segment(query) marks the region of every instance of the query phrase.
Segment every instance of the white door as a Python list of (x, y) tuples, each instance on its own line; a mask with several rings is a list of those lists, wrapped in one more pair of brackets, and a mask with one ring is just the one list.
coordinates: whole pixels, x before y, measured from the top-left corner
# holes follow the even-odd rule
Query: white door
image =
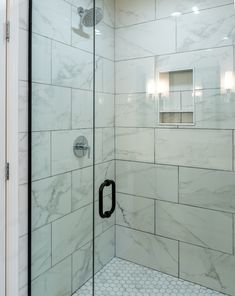
[(5, 150), (6, 142), (6, 107), (6, 29), (6, 0), (0, 0), (0, 296), (5, 296), (5, 181), (5, 174), (6, 152), (6, 148)]

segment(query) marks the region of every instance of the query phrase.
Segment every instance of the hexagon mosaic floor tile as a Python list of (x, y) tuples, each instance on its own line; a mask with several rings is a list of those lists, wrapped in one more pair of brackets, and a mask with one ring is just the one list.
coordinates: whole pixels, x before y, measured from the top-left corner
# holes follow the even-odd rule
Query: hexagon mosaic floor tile
[[(139, 265), (116, 258), (114, 258), (111, 262), (104, 267), (95, 277), (95, 296), (154, 296), (156, 295), (161, 296), (219, 296), (225, 295), (203, 287), (162, 273)], [(73, 296), (92, 296), (92, 282), (88, 281), (80, 290), (76, 292)]]

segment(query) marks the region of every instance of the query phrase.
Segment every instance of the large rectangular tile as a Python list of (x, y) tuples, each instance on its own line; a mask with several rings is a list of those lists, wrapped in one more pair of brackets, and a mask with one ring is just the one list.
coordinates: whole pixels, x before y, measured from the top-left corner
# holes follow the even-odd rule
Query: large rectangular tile
[(32, 233), (32, 267), (31, 265), (32, 279), (33, 279), (37, 277), (44, 272), (49, 269), (50, 269), (51, 265), (51, 224), (49, 224), (37, 230)]
[(47, 295), (56, 296), (70, 296), (72, 292), (71, 289), (71, 257), (69, 257), (56, 265), (54, 267), (37, 278), (32, 282), (32, 295), (37, 296)]
[(70, 214), (60, 219), (59, 219), (52, 223), (52, 263), (54, 264), (60, 261), (77, 250), (88, 242), (92, 239), (92, 205), (89, 205)]
[(167, 0), (169, 1), (161, 0), (156, 0), (156, 12), (157, 18), (161, 18), (170, 16), (175, 12), (185, 13), (194, 12), (197, 14), (200, 10), (206, 9), (214, 7), (233, 3), (233, 0), (213, 0), (215, 1), (207, 0)]
[(40, 84), (33, 84), (32, 89), (32, 131), (54, 130), (58, 130), (67, 129), (71, 128), (71, 90), (67, 88), (58, 87)]
[(179, 199), (181, 203), (207, 208), (229, 212), (235, 213), (235, 197), (234, 199), (235, 185), (234, 181), (235, 179), (235, 173), (231, 172), (227, 172), (211, 170), (199, 169), (184, 168), (180, 168), (179, 173)]
[(128, 195), (118, 193), (117, 196), (116, 222), (119, 225), (125, 226), (131, 228), (148, 232), (154, 233), (154, 200), (145, 198)]
[[(52, 133), (52, 173), (57, 174), (73, 170), (92, 165), (92, 152), (93, 148), (92, 137), (92, 130), (88, 129), (83, 129), (79, 130), (60, 131)], [(81, 158), (76, 157), (73, 151), (74, 141), (80, 136), (85, 136), (88, 140), (88, 144), (90, 148), (90, 155), (89, 153), (85, 156)]]
[(118, 226), (116, 230), (116, 237), (117, 241), (116, 250), (117, 257), (142, 265), (176, 276), (178, 275), (178, 242), (164, 238), (138, 231), (125, 228)]
[(81, 50), (77, 48), (72, 47), (53, 41), (52, 44), (52, 83), (56, 85), (77, 88), (88, 90), (92, 90), (93, 84), (93, 55), (90, 53)]
[(206, 88), (220, 88), (223, 84), (224, 76), (227, 71), (233, 71), (233, 49), (231, 45), (227, 47), (218, 48), (189, 52), (179, 53), (172, 55), (168, 55), (160, 56), (156, 57), (156, 72), (158, 73), (162, 72), (177, 71), (180, 69), (193, 69), (194, 75), (194, 88), (199, 90)]
[(121, 127), (152, 127), (156, 126), (157, 120), (157, 105), (154, 98), (146, 93), (141, 93), (139, 94), (124, 94), (116, 95), (115, 100), (115, 114), (116, 126)]
[(49, 0), (51, 1), (43, 0), (37, 0), (33, 2), (32, 10), (33, 16), (33, 26), (32, 28), (34, 32), (47, 37), (53, 39), (69, 44), (71, 43), (71, 7), (66, 1), (60, 0)]
[(103, 128), (102, 131), (102, 161), (109, 161), (114, 159), (115, 158), (114, 154), (115, 150), (115, 137), (114, 128)]
[(116, 128), (116, 158), (123, 160), (133, 160), (149, 162), (154, 162), (154, 129), (142, 128)]
[[(32, 81), (34, 82), (45, 83), (50, 84), (52, 79), (51, 78), (52, 69), (51, 63), (52, 65), (52, 47), (51, 40), (49, 39), (36, 34), (32, 34)], [(29, 79), (27, 77), (25, 80)], [(25, 55), (25, 52), (22, 54)]]
[(156, 55), (172, 53), (176, 51), (175, 43), (176, 35), (175, 37), (176, 24), (174, 19), (167, 18), (162, 20), (147, 22), (140, 24), (123, 28), (116, 29), (115, 41), (116, 39), (116, 50), (115, 54), (116, 60), (121, 60), (133, 58), (153, 56)]
[(51, 137), (50, 132), (35, 132), (33, 133), (32, 134), (32, 179), (35, 180), (47, 177), (49, 177), (51, 172), (51, 142), (50, 144)]
[(235, 257), (230, 255), (219, 252), (206, 249), (186, 244), (180, 243), (180, 277), (186, 280), (203, 285), (230, 295), (234, 295), (235, 293), (234, 277), (235, 263)]
[(51, 222), (67, 214), (71, 211), (71, 174), (68, 173), (36, 181), (32, 183), (32, 225), (33, 229), (34, 229)]
[(232, 215), (230, 214), (188, 206), (158, 201), (156, 203), (156, 234), (182, 241), (221, 251), (232, 254), (233, 252), (232, 230), (233, 226)]
[(209, 48), (229, 45), (233, 45), (235, 40), (235, 15), (234, 4), (224, 6), (202, 11), (196, 14), (195, 13), (187, 14), (180, 16), (177, 21), (177, 50), (180, 51), (193, 50), (205, 48)]
[(142, 163), (136, 162), (120, 161), (116, 161), (117, 191), (128, 194), (152, 198), (155, 199), (155, 198), (174, 202), (178, 202), (178, 168), (173, 166), (162, 166), (151, 164)]
[(188, 166), (206, 168), (210, 168), (226, 170), (232, 170), (232, 131), (219, 130), (173, 129), (156, 129), (156, 143), (155, 160), (157, 163), (172, 164), (184, 166)]
[(144, 22), (153, 21), (155, 18), (155, 0), (131, 0), (127, 1), (123, 0), (119, 0), (115, 2), (116, 23), (116, 27), (119, 27), (131, 25)]
[(96, 127), (113, 127), (114, 125), (114, 113), (115, 107), (114, 100), (115, 102), (114, 95), (112, 94), (100, 93), (96, 93), (96, 98), (95, 123)]
[(146, 92), (148, 88), (148, 84), (154, 79), (154, 58), (146, 58), (142, 59), (137, 59), (125, 61), (117, 62), (115, 63), (116, 69), (116, 94), (123, 93)]

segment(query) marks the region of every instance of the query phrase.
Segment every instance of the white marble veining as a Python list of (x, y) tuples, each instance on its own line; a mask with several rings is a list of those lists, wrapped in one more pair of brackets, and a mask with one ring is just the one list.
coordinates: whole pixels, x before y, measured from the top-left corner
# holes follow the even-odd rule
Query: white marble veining
[(135, 58), (145, 57), (163, 54), (173, 53), (176, 51), (175, 44), (175, 23), (174, 19), (165, 19), (160, 21), (148, 22), (132, 26), (117, 29), (115, 34), (116, 42), (116, 50), (115, 52), (116, 60), (122, 60), (126, 59)]
[(119, 226), (120, 225), (135, 229), (144, 231), (154, 233), (154, 200), (149, 199), (145, 198), (128, 195), (118, 193), (117, 198), (116, 222)]
[(228, 4), (232, 4), (234, 0), (212, 0), (214, 1), (208, 0), (166, 0), (168, 1), (162, 0), (156, 0), (156, 14), (157, 18), (161, 18), (171, 16), (173, 12), (187, 13), (191, 12), (196, 11), (196, 13), (201, 10), (215, 7)]
[(51, 139), (50, 132), (34, 132), (32, 135), (32, 179), (35, 180), (42, 178), (45, 178), (50, 176), (51, 171), (50, 164), (51, 159), (51, 155), (50, 148), (51, 150), (50, 139)]
[(83, 90), (73, 89), (72, 92), (72, 127), (73, 129), (84, 128), (92, 128), (93, 124), (93, 94), (91, 91), (87, 91)]
[(177, 202), (178, 198), (178, 171), (177, 167), (164, 165), (157, 165), (138, 162), (116, 161), (116, 175), (117, 191), (120, 192), (132, 195), (147, 197), (155, 199), (168, 200), (168, 201)]
[(114, 159), (115, 157), (114, 155), (115, 145), (114, 128), (103, 128), (102, 132), (103, 132), (102, 150), (102, 161), (109, 161)]
[(33, 5), (33, 32), (47, 37), (53, 39), (60, 41), (64, 43), (70, 44), (71, 40), (71, 7), (66, 1), (60, 0), (34, 0)]
[(23, 81), (19, 81), (19, 100), (18, 107), (19, 111), (18, 126), (18, 132), (27, 132), (28, 128), (28, 120), (27, 116), (28, 106), (28, 86), (27, 82)]
[(230, 255), (202, 248), (187, 244), (180, 243), (180, 275), (183, 279), (203, 285), (221, 292), (231, 295), (235, 294), (234, 276), (235, 264), (235, 257)]
[(233, 240), (231, 235), (233, 227), (233, 218), (231, 214), (208, 210), (189, 206), (157, 201), (156, 204), (156, 233), (163, 236), (201, 246), (232, 254), (233, 252)]
[(154, 162), (154, 129), (134, 128), (116, 128), (116, 159), (133, 160), (149, 162)]
[(32, 265), (31, 269), (32, 273), (32, 279), (36, 278), (38, 276), (43, 273), (51, 267), (51, 224), (49, 224), (37, 230), (32, 233)]
[(169, 55), (161, 56), (156, 57), (156, 72), (159, 73), (160, 72), (173, 71), (181, 69), (194, 69), (194, 84), (196, 89), (213, 88), (220, 88), (222, 85), (225, 72), (233, 70), (233, 48), (230, 46), (226, 47), (220, 48), (215, 48), (204, 50), (190, 52), (178, 53), (173, 55)]
[(235, 15), (234, 4), (203, 11), (197, 14), (193, 13), (180, 16), (177, 21), (177, 50), (180, 51), (193, 50), (205, 48), (209, 48), (229, 45), (233, 45), (235, 40)]
[(25, 235), (19, 238), (19, 288), (22, 288), (26, 286), (28, 281), (28, 272), (27, 274), (28, 268), (28, 262), (27, 258), (28, 254), (28, 235)]
[(150, 234), (134, 230), (119, 226), (117, 226), (116, 233), (116, 253), (117, 257), (148, 267), (170, 274), (176, 276), (178, 275), (178, 242), (170, 239), (160, 237)]
[(32, 89), (32, 131), (54, 130), (58, 130), (67, 129), (71, 128), (71, 90), (67, 88), (64, 88), (47, 85), (39, 84), (33, 84)]
[(138, 59), (116, 62), (116, 94), (124, 93), (147, 92), (148, 83), (154, 79), (154, 58), (145, 58), (143, 59)]
[(19, 46), (19, 57), (18, 76), (19, 80), (27, 81), (28, 79), (28, 33), (27, 31), (23, 29), (19, 29), (19, 41), (20, 39)]
[(127, 1), (123, 0), (117, 0), (115, 4), (116, 22), (116, 27), (119, 27), (126, 26), (143, 22), (152, 21), (155, 19), (155, 0), (131, 0)]
[[(32, 34), (32, 59), (34, 62), (32, 66), (32, 81), (42, 83), (49, 84), (51, 83), (52, 61), (52, 41), (49, 39), (36, 34)], [(26, 80), (29, 78), (27, 77), (24, 79)]]
[(28, 134), (26, 133), (19, 133), (18, 138), (19, 156), (18, 160), (19, 170), (19, 184), (26, 184), (28, 181), (27, 169), (28, 163)]
[(124, 94), (116, 95), (115, 100), (115, 116), (116, 126), (121, 127), (155, 127), (157, 120), (157, 104), (153, 96), (149, 95), (145, 93), (141, 93), (139, 94)]
[(96, 127), (113, 127), (114, 125), (114, 95), (112, 94), (100, 93), (96, 93), (96, 102), (95, 119), (95, 123)]
[(19, 213), (19, 235), (20, 237), (27, 234), (28, 230), (28, 184), (21, 184), (23, 185), (19, 185), (18, 191), (18, 195)]
[(106, 59), (102, 59), (102, 63), (103, 69), (102, 67), (103, 73), (102, 71), (102, 76), (99, 73), (99, 69), (97, 69), (100, 66), (98, 65), (96, 69), (97, 72), (96, 77), (96, 78), (98, 81), (96, 84), (96, 88), (98, 92), (99, 90), (99, 77), (100, 75), (102, 78), (102, 91), (107, 93), (114, 94), (115, 85), (116, 65), (114, 67), (114, 62)]
[(69, 173), (52, 177), (33, 182), (32, 185), (32, 225), (33, 229), (34, 229), (47, 224), (67, 214), (71, 211), (71, 174)]
[(78, 210), (73, 212), (70, 214), (59, 219), (52, 223), (52, 263), (54, 264), (60, 261), (64, 258), (71, 254), (87, 243), (92, 240), (92, 205), (90, 205)]
[[(95, 277), (95, 295), (100, 296), (151, 296), (155, 295), (168, 296), (180, 296), (184, 295), (197, 296), (199, 295), (204, 296), (209, 296), (224, 295), (212, 290), (207, 289), (203, 287), (162, 273), (118, 258), (114, 258), (111, 262), (106, 265)], [(79, 290), (72, 296), (92, 296), (92, 281), (90, 280)]]
[(168, 164), (172, 164), (184, 166), (189, 166), (205, 168), (210, 168), (226, 170), (232, 170), (232, 131), (218, 130), (175, 129), (156, 129), (156, 143), (155, 160), (157, 163)]
[(49, 270), (41, 275), (32, 282), (32, 295), (39, 296), (45, 295), (56, 296), (69, 296), (72, 294), (71, 287), (71, 258), (69, 257), (54, 266)]
[(188, 204), (206, 208), (235, 213), (235, 197), (234, 199), (235, 186), (234, 181), (235, 177), (235, 173), (231, 172), (226, 172), (211, 170), (199, 169), (183, 168), (179, 168), (179, 180), (180, 184), (179, 191), (179, 197), (180, 203)]

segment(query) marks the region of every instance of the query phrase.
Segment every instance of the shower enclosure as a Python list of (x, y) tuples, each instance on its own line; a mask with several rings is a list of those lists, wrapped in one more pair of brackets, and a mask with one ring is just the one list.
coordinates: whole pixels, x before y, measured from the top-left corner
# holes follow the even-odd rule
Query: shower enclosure
[(235, 17), (234, 1), (230, 0), (201, 1), (169, 0), (30, 0), (29, 11), (30, 19), (29, 70), (29, 126), (30, 130), (29, 181), (29, 296), (87, 296), (194, 295), (235, 295), (235, 221), (235, 182), (234, 159), (235, 99), (234, 67)]

